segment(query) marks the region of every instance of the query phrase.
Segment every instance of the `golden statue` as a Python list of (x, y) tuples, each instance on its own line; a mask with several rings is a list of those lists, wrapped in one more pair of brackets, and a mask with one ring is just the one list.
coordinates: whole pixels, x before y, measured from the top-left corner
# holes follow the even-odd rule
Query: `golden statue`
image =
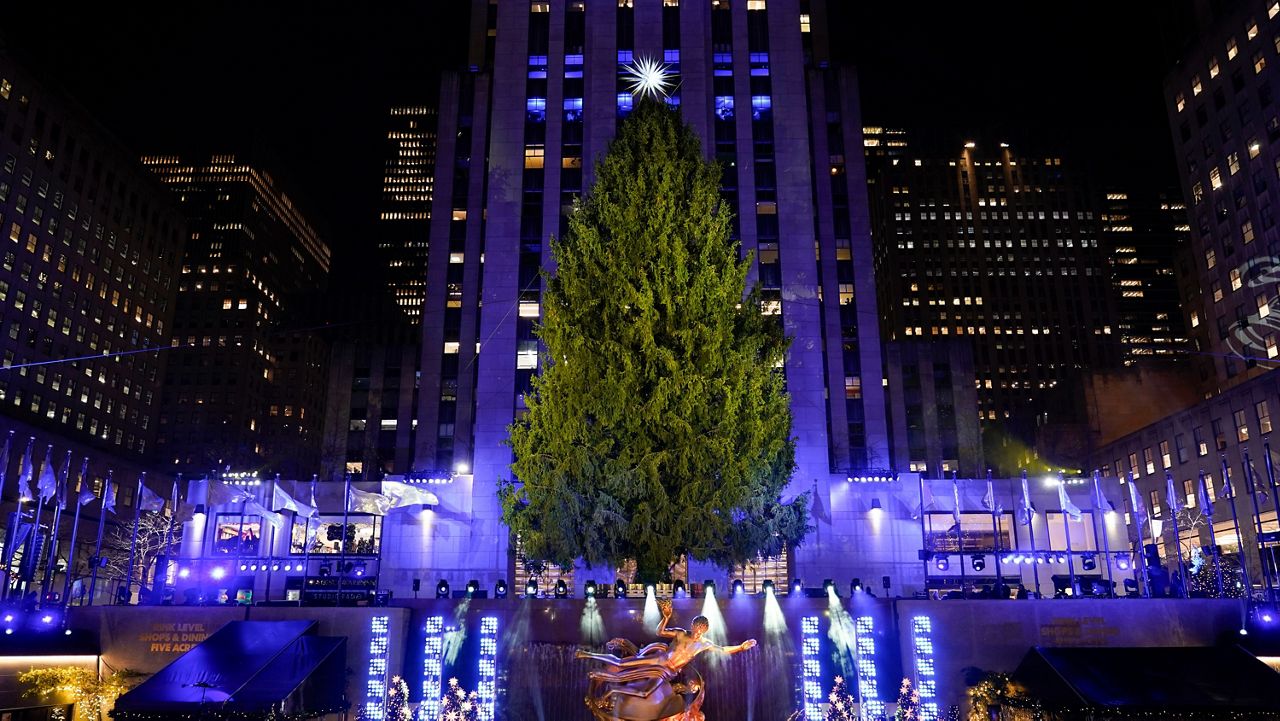
[(686, 666), (704, 651), (715, 651), (731, 655), (754, 648), (758, 643), (753, 639), (734, 646), (721, 646), (703, 638), (709, 629), (709, 620), (703, 616), (694, 617), (689, 630), (667, 627), (673, 612), (671, 600), (659, 601), (661, 619), (657, 631), (659, 638), (670, 639), (670, 643), (654, 643), (637, 650), (635, 645), (625, 639), (613, 639), (606, 646), (606, 655), (579, 651), (576, 657), (604, 663), (607, 670), (590, 672), (591, 683), (586, 702), (597, 721), (705, 721), (700, 708), (705, 694), (701, 677), (694, 669), (682, 677)]

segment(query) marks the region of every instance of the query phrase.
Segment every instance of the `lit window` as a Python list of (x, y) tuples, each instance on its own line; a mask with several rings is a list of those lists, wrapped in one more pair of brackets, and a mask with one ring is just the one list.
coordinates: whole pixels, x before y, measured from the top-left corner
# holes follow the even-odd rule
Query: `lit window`
[(524, 167), (527, 169), (542, 169), (544, 166), (544, 147), (540, 146), (526, 146), (525, 153), (525, 162)]
[(806, 13), (800, 15), (800, 24), (802, 33), (810, 33), (810, 15)]
[(1258, 34), (1259, 30), (1256, 21), (1250, 20), (1247, 26), (1246, 31), (1247, 40), (1253, 40)]
[(238, 309), (247, 309), (248, 305), (247, 299), (239, 299), (237, 305)]
[(1205, 251), (1206, 269), (1208, 270), (1214, 268), (1216, 265), (1216, 251), (1213, 249), (1209, 249)]
[(1238, 290), (1242, 287), (1242, 275), (1239, 269), (1238, 268), (1230, 270), (1229, 277), (1232, 292), (1233, 291)]
[(1270, 306), (1268, 297), (1266, 293), (1263, 293), (1256, 296), (1256, 306), (1259, 318), (1264, 318), (1269, 316), (1270, 312)]
[(1209, 78), (1216, 78), (1219, 73), (1219, 64), (1216, 58), (1212, 58), (1209, 63)]
[(540, 313), (539, 303), (536, 301), (521, 301), (519, 304), (519, 317), (528, 318), (538, 318)]
[(1245, 221), (1241, 227), (1241, 231), (1244, 244), (1249, 244), (1254, 240), (1255, 236), (1253, 226), (1251, 221)]
[(747, 8), (749, 11), (753, 10), (757, 10), (761, 11), (766, 10), (766, 0), (747, 0)]
[(1200, 324), (1200, 320), (1198, 311), (1192, 310), (1190, 314), (1190, 324), (1192, 328), (1196, 328)]
[(1227, 56), (1228, 60), (1234, 59), (1238, 53), (1237, 43), (1234, 36), (1227, 41)]
[(1264, 344), (1268, 358), (1276, 358), (1280, 353), (1280, 348), (1277, 347), (1277, 342), (1275, 334), (1268, 334), (1264, 340)]
[(229, 298), (224, 298), (222, 305), (223, 310), (228, 310), (232, 309), (233, 305), (233, 300)]
[(1176, 97), (1175, 103), (1177, 112), (1182, 112), (1185, 108), (1186, 103), (1184, 94), (1180, 93)]
[(1198, 96), (1203, 90), (1202, 84), (1199, 76), (1192, 77), (1192, 86), (1193, 96)]
[(1255, 138), (1249, 142), (1248, 151), (1250, 159), (1257, 158), (1260, 153), (1261, 145)]
[[(1216, 166), (1210, 169), (1209, 174), (1212, 189), (1217, 190), (1222, 188), (1223, 184), (1221, 178), (1219, 169)], [(528, 167), (527, 163), (525, 167)]]
[(1268, 18), (1275, 18), (1277, 14), (1280, 14), (1280, 1), (1270, 3), (1268, 10)]
[(1238, 442), (1243, 443), (1249, 441), (1249, 429), (1246, 420), (1246, 415), (1244, 410), (1233, 411), (1233, 417), (1237, 430), (1237, 434)]
[(1253, 67), (1256, 73), (1261, 73), (1266, 66), (1266, 58), (1260, 50), (1253, 58)]
[(1211, 285), (1211, 293), (1215, 303), (1222, 302), (1224, 295), (1221, 285), (1218, 281), (1214, 281)]
[(1227, 157), (1229, 174), (1234, 175), (1239, 172), (1240, 168), (1238, 153), (1232, 152)]
[(1271, 432), (1272, 428), (1269, 412), (1268, 404), (1266, 400), (1255, 403), (1255, 410), (1259, 425), (1260, 431), (1263, 435)]
[(456, 341), (444, 342), (444, 354), (455, 354), (459, 353), (460, 347), (460, 343)]

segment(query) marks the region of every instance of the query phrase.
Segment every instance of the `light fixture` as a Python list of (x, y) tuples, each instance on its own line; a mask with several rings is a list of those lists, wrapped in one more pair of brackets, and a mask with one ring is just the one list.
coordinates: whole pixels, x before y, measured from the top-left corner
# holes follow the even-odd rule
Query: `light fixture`
[(436, 589), (436, 598), (441, 599), (447, 599), (450, 595), (450, 587), (446, 579), (440, 579), (437, 584)]
[(568, 587), (566, 582), (562, 578), (557, 580), (556, 584), (554, 586), (554, 594), (556, 598), (568, 598)]
[(687, 592), (685, 582), (682, 580), (676, 580), (673, 584), (673, 596), (676, 598), (683, 598), (687, 596)]
[(823, 588), (826, 595), (838, 595), (835, 584), (833, 579), (829, 578), (823, 580)]
[(880, 499), (877, 497), (871, 499), (870, 511), (878, 511), (882, 510), (882, 505)]
[(219, 566), (212, 568), (210, 575), (213, 580), (220, 580), (224, 578), (226, 574), (226, 568)]
[(772, 579), (763, 581), (761, 588), (761, 592), (766, 595), (775, 593), (775, 583)]
[(538, 585), (536, 580), (531, 578), (527, 581), (525, 594), (526, 598), (535, 598), (538, 594)]
[(645, 57), (635, 58), (633, 63), (624, 67), (624, 82), (628, 83), (628, 88), (633, 96), (660, 98), (668, 96), (673, 84), (670, 78), (671, 72), (671, 67), (653, 58)]
[(975, 572), (982, 572), (986, 568), (985, 557), (981, 554), (975, 554), (971, 556), (971, 566)]
[(248, 570), (248, 564), (244, 563), (240, 563), (240, 571), (244, 571)]
[(1097, 564), (1096, 557), (1092, 554), (1085, 554), (1081, 556), (1081, 566), (1083, 571), (1093, 571), (1097, 569)]
[(627, 584), (623, 579), (619, 578), (615, 580), (614, 588), (615, 598), (625, 598), (627, 594)]
[(792, 593), (799, 596), (803, 591), (803, 584), (801, 578), (795, 578), (792, 582)]
[(272, 564), (271, 568), (273, 572), (275, 571), (279, 571), (281, 567), (281, 565), (278, 561), (274, 561)]
[(475, 579), (470, 579), (466, 585), (466, 593), (467, 597), (471, 597), (479, 591), (480, 587), (480, 582)]
[(949, 569), (949, 558), (944, 555), (937, 555), (935, 558), (935, 568), (940, 571), (945, 571)]
[(976, 148), (976, 143), (973, 141), (968, 141), (964, 143), (964, 147), (967, 149), (972, 149)]
[(332, 571), (332, 565), (328, 563), (325, 563), (318, 566), (318, 575), (321, 577), (327, 577), (331, 575)]
[(1116, 565), (1119, 570), (1128, 570), (1130, 566), (1130, 562), (1127, 556), (1121, 555), (1116, 559)]
[[(256, 571), (258, 570), (258, 566), (255, 562), (254, 564), (250, 564), (249, 569), (251, 571), (257, 572)], [(242, 569), (243, 571), (243, 567), (242, 565)]]
[(705, 579), (703, 585), (703, 590), (704, 596), (714, 595), (716, 587), (715, 581), (710, 579)]
[(508, 589), (506, 581), (503, 579), (499, 579), (495, 585), (495, 598), (505, 598), (508, 594)]
[(64, 635), (68, 636), (72, 635), (72, 630), (70, 629), (65, 629), (64, 631)]
[(745, 592), (745, 585), (741, 579), (734, 579), (731, 586), (731, 597), (737, 597), (741, 595)]
[(862, 584), (860, 578), (855, 577), (851, 580), (850, 585), (851, 597), (861, 591)]
[(594, 598), (597, 590), (597, 583), (593, 580), (587, 580), (584, 585), (584, 598)]
[(362, 577), (366, 575), (367, 571), (367, 565), (363, 560), (354, 564), (354, 575), (358, 577)]
[(185, 567), (178, 570), (177, 576), (182, 579), (187, 579), (190, 575), (190, 569)]

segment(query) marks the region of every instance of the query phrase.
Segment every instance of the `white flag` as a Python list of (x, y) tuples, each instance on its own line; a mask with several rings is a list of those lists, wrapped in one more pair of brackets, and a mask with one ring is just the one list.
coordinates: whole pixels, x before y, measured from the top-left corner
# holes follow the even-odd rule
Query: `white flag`
[(111, 473), (109, 472), (104, 490), (102, 506), (103, 510), (112, 513), (116, 513), (117, 485), (113, 483)]
[(365, 492), (351, 487), (349, 491), (350, 496), (348, 506), (349, 512), (364, 513), (376, 515), (385, 515), (392, 507), (393, 499), (379, 493)]
[(391, 509), (418, 505), (435, 506), (439, 505), (439, 498), (434, 494), (416, 485), (402, 482), (384, 480), (381, 487), (382, 494), (392, 499)]
[(274, 511), (288, 510), (294, 512), (297, 516), (310, 517), (316, 515), (316, 508), (297, 501), (285, 491), (278, 484), (273, 484), (272, 502), (271, 506)]
[(1066, 480), (1060, 474), (1058, 489), (1060, 503), (1062, 512), (1069, 517), (1072, 521), (1079, 522), (1082, 518), (1082, 512), (1069, 498), (1066, 491)]
[(18, 481), (19, 497), (20, 501), (31, 500), (35, 497), (31, 485), (35, 475), (32, 455), (33, 449), (34, 437), (29, 439), (23, 458), (21, 461)]
[(37, 490), (41, 500), (47, 502), (57, 494), (57, 480), (51, 455), (52, 451), (52, 443), (47, 448), (46, 454), (37, 484)]
[(273, 512), (268, 509), (256, 501), (251, 500), (246, 503), (245, 508), (246, 513), (259, 515), (264, 521), (275, 529), (277, 533), (282, 532), (284, 525), (284, 518), (282, 514)]
[(1175, 487), (1175, 482), (1171, 472), (1166, 471), (1166, 480), (1167, 484), (1166, 493), (1166, 499), (1170, 509), (1171, 513), (1175, 514), (1183, 510), (1185, 503), (1185, 498), (1178, 493)]
[(207, 479), (206, 502), (208, 506), (219, 506), (245, 502), (253, 497), (253, 493), (246, 488), (233, 485), (217, 479)]

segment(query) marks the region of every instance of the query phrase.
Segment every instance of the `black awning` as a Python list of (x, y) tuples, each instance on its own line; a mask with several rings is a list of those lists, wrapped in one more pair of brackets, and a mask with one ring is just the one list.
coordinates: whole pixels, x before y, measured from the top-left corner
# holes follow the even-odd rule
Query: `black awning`
[(1280, 675), (1238, 646), (1214, 647), (1138, 648), (1033, 648), (1024, 658), (1014, 675), (1047, 708), (1102, 708), (1123, 711), (1153, 710), (1211, 715), (1216, 712), (1280, 712)]
[(315, 621), (233, 621), (117, 700), (112, 716), (117, 720), (155, 718), (184, 714), (215, 718), (234, 712), (239, 718), (260, 714), (265, 717), (271, 709), (285, 707), (293, 715), (330, 712), (341, 706), (344, 683), (345, 638), (317, 637)]

